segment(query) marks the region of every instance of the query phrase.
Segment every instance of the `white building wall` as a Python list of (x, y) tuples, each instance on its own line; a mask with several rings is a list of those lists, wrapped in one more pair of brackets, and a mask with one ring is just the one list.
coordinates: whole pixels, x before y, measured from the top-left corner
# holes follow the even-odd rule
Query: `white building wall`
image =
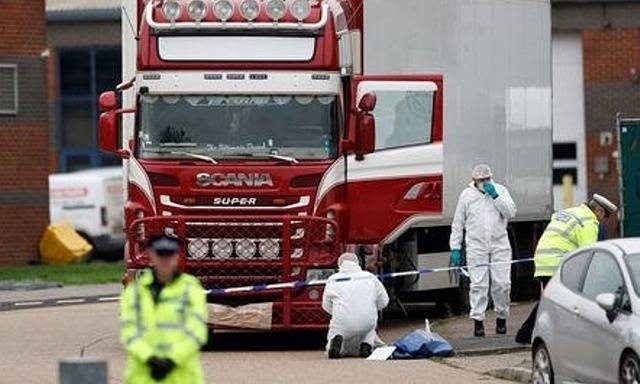
[[(552, 37), (553, 85), (553, 138), (554, 144), (567, 143), (576, 143), (576, 159), (554, 159), (554, 171), (561, 174), (560, 169), (573, 168), (577, 169), (577, 183), (574, 187), (571, 197), (574, 205), (586, 200), (586, 193), (587, 189), (585, 123), (584, 88), (582, 44), (581, 35), (577, 33), (554, 33)], [(554, 185), (554, 206), (556, 210), (564, 208), (564, 194), (562, 185)]]

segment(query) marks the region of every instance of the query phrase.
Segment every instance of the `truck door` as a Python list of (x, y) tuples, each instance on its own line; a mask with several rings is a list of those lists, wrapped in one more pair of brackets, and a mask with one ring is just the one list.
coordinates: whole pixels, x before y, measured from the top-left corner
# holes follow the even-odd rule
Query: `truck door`
[(640, 236), (640, 119), (621, 119), (618, 124), (619, 130), (619, 148), (621, 180), (622, 226), (622, 233), (624, 237)]
[[(442, 215), (442, 194), (443, 154), (442, 145), (443, 97), (441, 76), (364, 76), (355, 79), (352, 85), (351, 98), (356, 107), (364, 94), (376, 94), (375, 108), (371, 112), (375, 120), (375, 151), (360, 157), (346, 156), (346, 191), (349, 215), (347, 235), (347, 242), (376, 244), (391, 242), (407, 229), (421, 222), (440, 219)], [(350, 122), (350, 135), (354, 135), (357, 111), (355, 107)]]

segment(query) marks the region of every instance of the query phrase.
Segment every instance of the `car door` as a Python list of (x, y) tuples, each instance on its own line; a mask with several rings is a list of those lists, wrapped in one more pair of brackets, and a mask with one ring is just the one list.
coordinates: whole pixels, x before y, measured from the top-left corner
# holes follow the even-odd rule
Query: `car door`
[(420, 220), (441, 217), (443, 208), (442, 201), (443, 154), (442, 139), (442, 99), (443, 85), (441, 76), (364, 76), (355, 79), (352, 89), (352, 98), (357, 102), (365, 93), (375, 93), (377, 101), (372, 113), (375, 119), (375, 152), (358, 159), (355, 155), (348, 156), (346, 162), (347, 195), (349, 211), (348, 243), (386, 243), (392, 235), (402, 232)]
[(576, 347), (573, 351), (580, 366), (578, 379), (592, 383), (617, 383), (618, 378), (615, 372), (610, 372), (611, 360), (618, 361), (620, 352), (623, 348), (620, 330), (620, 325), (625, 322), (625, 318), (628, 314), (621, 313), (613, 323), (608, 320), (606, 313), (596, 302), (596, 297), (602, 293), (618, 293), (623, 294), (626, 290), (623, 276), (617, 261), (613, 255), (604, 250), (595, 250), (585, 276), (580, 299), (576, 301), (575, 307), (578, 315), (575, 325), (575, 333), (577, 338)]
[(589, 249), (569, 256), (562, 264), (559, 271), (560, 284), (555, 284), (555, 280), (549, 283), (545, 291), (544, 308), (548, 308), (548, 314), (552, 327), (553, 333), (546, 342), (551, 354), (556, 376), (575, 378), (582, 367), (573, 351), (580, 346), (580, 337), (574, 325), (577, 319), (576, 306), (577, 301), (581, 299), (581, 291), (586, 271), (594, 251)]

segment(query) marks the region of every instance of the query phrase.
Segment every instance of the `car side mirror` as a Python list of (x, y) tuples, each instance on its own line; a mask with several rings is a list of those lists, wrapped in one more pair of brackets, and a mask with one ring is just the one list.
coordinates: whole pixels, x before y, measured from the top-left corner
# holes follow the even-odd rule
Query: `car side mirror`
[(364, 155), (372, 153), (375, 151), (375, 118), (371, 112), (375, 109), (377, 99), (375, 93), (369, 92), (363, 95), (360, 99), (358, 106), (354, 147), (356, 156), (356, 160), (360, 161), (364, 159)]
[(616, 298), (614, 294), (612, 293), (602, 293), (596, 296), (596, 302), (603, 310), (607, 311), (611, 311), (615, 309)]
[(613, 322), (617, 316), (618, 309), (617, 304), (618, 301), (616, 295), (612, 293), (602, 293), (597, 295), (595, 300), (597, 304), (605, 311), (609, 322)]

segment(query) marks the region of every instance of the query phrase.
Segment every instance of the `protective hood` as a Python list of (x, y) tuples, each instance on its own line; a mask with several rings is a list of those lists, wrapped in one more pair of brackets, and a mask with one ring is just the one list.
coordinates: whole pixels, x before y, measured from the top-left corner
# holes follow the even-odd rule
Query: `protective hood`
[(356, 263), (352, 261), (343, 261), (343, 262), (339, 267), (339, 271), (342, 272), (352, 273), (357, 272), (361, 272), (362, 270), (360, 266)]
[(348, 253), (348, 252), (341, 255), (338, 260), (339, 272), (358, 272), (363, 271), (359, 265), (359, 260), (357, 256), (353, 253)]

